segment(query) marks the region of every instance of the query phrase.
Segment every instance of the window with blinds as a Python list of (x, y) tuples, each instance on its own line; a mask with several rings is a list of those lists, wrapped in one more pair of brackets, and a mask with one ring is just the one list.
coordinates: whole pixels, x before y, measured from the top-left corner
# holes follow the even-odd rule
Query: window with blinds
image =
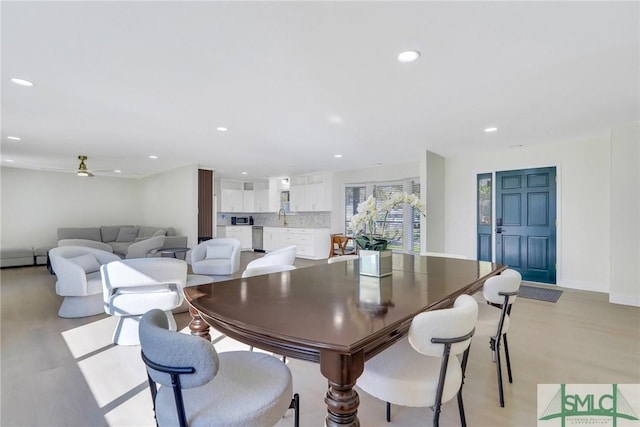
[[(379, 218), (376, 225), (376, 230), (381, 233), (383, 237), (389, 240), (388, 249), (403, 250), (403, 225), (404, 219), (403, 206), (398, 206), (387, 214), (386, 223), (386, 229), (382, 229), (383, 223), (385, 218)], [(378, 211), (380, 211), (385, 200), (388, 200), (393, 193), (403, 192), (403, 185), (399, 184), (374, 185), (373, 190), (373, 195), (377, 202)]]
[[(357, 234), (360, 230), (353, 230), (350, 226), (351, 219), (357, 212), (357, 205), (367, 199), (369, 193), (374, 195), (379, 209), (384, 201), (389, 198), (391, 194), (404, 191), (420, 196), (420, 183), (411, 179), (387, 183), (369, 183), (345, 187), (345, 233), (349, 235)], [(404, 251), (420, 252), (420, 223), (421, 217), (418, 211), (406, 205), (397, 207), (388, 214), (384, 237), (390, 240), (388, 248)], [(384, 218), (379, 218), (376, 229), (381, 232)]]
[(366, 186), (347, 186), (345, 190), (345, 227), (344, 227), (346, 235), (352, 235), (356, 234), (360, 230), (354, 230), (350, 228), (351, 219), (357, 212), (358, 204), (366, 200)]

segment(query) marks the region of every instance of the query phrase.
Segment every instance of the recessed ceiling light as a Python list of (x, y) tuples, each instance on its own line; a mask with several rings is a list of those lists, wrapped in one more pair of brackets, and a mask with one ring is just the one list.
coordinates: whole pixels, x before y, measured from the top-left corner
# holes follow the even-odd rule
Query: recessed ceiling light
[(150, 155), (149, 158), (152, 159), (158, 159), (158, 156), (154, 155)]
[(249, 173), (242, 171), (244, 172), (241, 172), (242, 175), (246, 175)]
[(405, 51), (400, 53), (397, 57), (397, 60), (404, 63), (408, 63), (416, 61), (420, 56), (420, 52), (416, 50), (408, 50), (410, 51)]
[(337, 158), (342, 158), (342, 154), (335, 154), (334, 157)]
[(14, 160), (12, 159), (6, 159), (6, 162), (14, 162)]
[(228, 128), (224, 127), (217, 127), (216, 129), (221, 132), (225, 132), (228, 131)]
[(121, 173), (122, 171), (118, 169), (117, 169), (112, 172), (116, 173)]
[(23, 79), (16, 78), (12, 78), (9, 80), (15, 84), (26, 87), (33, 87), (34, 85), (35, 84), (31, 82)]
[(484, 132), (488, 133), (492, 132), (496, 132), (497, 131), (497, 127), (488, 127), (484, 129)]
[(15, 141), (20, 141), (20, 137), (18, 136), (8, 136), (7, 139), (11, 139)]

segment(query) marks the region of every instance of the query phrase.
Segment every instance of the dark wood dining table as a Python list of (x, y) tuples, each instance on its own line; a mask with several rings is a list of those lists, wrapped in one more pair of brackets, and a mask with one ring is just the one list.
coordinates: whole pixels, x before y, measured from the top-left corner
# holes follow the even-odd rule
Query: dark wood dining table
[(406, 334), (414, 315), (424, 311), (450, 307), (459, 295), (477, 293), (487, 278), (500, 273), (507, 266), (481, 261), (393, 253), (393, 274), (382, 278), (375, 278), (359, 275), (357, 260), (309, 267), (280, 273), (231, 280), (184, 288), (185, 296), (190, 305), (192, 320), (190, 327), (192, 334), (209, 339), (209, 326), (240, 342), (285, 356), (319, 363), (321, 373), (327, 378), (329, 386), (326, 395), (327, 414), (325, 420), (326, 426), (359, 426), (357, 415), (359, 397), (354, 387), (366, 361), (394, 343)]

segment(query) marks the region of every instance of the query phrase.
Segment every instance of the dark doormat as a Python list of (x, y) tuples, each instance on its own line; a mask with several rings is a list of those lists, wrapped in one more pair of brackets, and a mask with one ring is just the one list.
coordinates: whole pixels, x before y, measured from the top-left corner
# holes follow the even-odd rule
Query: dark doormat
[(552, 289), (548, 289), (544, 288), (525, 285), (521, 285), (519, 291), (518, 296), (525, 298), (538, 300), (556, 303), (562, 294), (563, 291)]

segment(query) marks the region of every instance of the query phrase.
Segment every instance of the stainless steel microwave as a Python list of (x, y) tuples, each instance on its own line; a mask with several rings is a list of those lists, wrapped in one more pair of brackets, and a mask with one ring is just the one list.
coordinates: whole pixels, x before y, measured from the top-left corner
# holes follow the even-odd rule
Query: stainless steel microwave
[(231, 224), (234, 225), (249, 225), (250, 223), (250, 217), (233, 217), (232, 215), (231, 220)]

